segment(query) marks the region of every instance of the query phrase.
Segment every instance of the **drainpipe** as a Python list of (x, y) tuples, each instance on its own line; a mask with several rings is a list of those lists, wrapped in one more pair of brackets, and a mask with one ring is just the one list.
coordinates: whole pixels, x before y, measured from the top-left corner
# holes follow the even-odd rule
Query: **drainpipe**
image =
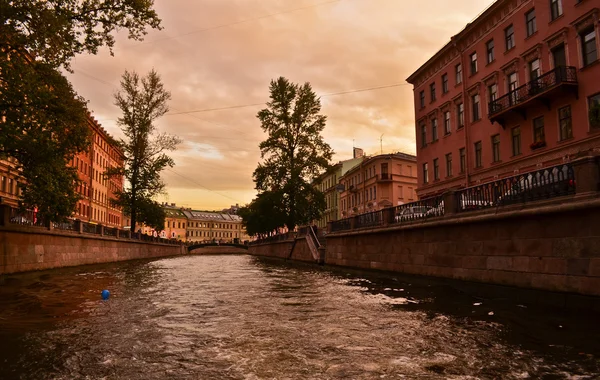
[[(467, 77), (466, 73), (467, 68), (465, 64), (463, 51), (460, 50), (458, 46), (458, 41), (456, 36), (451, 38), (453, 46), (458, 53), (460, 58), (460, 62), (462, 69), (462, 83), (464, 118), (465, 151), (465, 187), (469, 187), (470, 181), (470, 173), (469, 175), (470, 167), (470, 138), (469, 131), (471, 122), (470, 117), (471, 113), (469, 100), (467, 90)], [(460, 161), (460, 155), (459, 157), (459, 163)]]

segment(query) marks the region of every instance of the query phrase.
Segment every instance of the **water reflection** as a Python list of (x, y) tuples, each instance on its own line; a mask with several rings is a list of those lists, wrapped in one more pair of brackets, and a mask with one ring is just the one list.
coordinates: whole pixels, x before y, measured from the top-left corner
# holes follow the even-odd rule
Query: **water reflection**
[[(375, 379), (383, 378), (432, 379), (506, 378), (591, 379), (600, 375), (598, 333), (595, 329), (597, 314), (570, 315), (564, 311), (519, 304), (506, 299), (481, 299), (428, 280), (296, 265), (245, 256), (189, 256), (180, 258), (72, 268), (4, 277), (0, 287), (0, 378), (45, 379), (89, 378), (94, 379)], [(100, 290), (111, 289), (111, 299), (107, 302), (100, 301)]]

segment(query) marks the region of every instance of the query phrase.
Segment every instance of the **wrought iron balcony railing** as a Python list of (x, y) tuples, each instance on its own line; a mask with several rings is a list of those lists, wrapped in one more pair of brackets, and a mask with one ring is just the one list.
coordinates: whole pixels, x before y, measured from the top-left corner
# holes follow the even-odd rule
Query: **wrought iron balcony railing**
[(567, 66), (559, 66), (554, 69), (546, 73), (511, 91), (505, 95), (489, 103), (489, 117), (492, 122), (497, 121), (501, 121), (500, 116), (506, 112), (519, 108), (535, 98), (540, 98), (540, 100), (544, 100), (543, 94), (547, 94), (552, 90), (562, 85), (577, 86), (577, 71), (575, 67)]

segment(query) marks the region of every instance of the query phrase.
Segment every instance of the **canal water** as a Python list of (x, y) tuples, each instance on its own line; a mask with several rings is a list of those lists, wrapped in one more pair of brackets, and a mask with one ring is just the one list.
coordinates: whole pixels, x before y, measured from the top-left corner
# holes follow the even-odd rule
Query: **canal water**
[[(573, 312), (517, 303), (502, 297), (478, 298), (441, 283), (415, 278), (291, 264), (243, 255), (222, 256), (190, 256), (152, 261), (140, 261), (71, 268), (0, 277), (0, 379), (480, 379), (600, 379), (600, 332), (597, 313)], [(110, 300), (102, 301), (100, 295), (102, 288), (111, 290)]]

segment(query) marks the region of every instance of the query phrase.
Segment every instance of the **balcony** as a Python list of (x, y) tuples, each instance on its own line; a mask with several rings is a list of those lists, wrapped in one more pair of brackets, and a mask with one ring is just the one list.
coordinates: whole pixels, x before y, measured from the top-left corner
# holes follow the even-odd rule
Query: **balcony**
[(536, 101), (540, 101), (550, 109), (551, 100), (557, 93), (573, 91), (577, 96), (578, 85), (576, 67), (567, 66), (559, 66), (535, 79), (499, 98), (489, 103), (489, 118), (492, 123), (497, 121), (504, 129), (505, 125), (505, 117), (509, 114), (515, 112), (526, 118), (526, 109), (532, 105)]
[(377, 182), (386, 182), (391, 181), (393, 180), (392, 175), (391, 173), (382, 173), (378, 175), (377, 176)]
[(348, 189), (351, 193), (355, 193), (358, 192), (359, 189), (358, 186), (350, 185), (348, 188)]

